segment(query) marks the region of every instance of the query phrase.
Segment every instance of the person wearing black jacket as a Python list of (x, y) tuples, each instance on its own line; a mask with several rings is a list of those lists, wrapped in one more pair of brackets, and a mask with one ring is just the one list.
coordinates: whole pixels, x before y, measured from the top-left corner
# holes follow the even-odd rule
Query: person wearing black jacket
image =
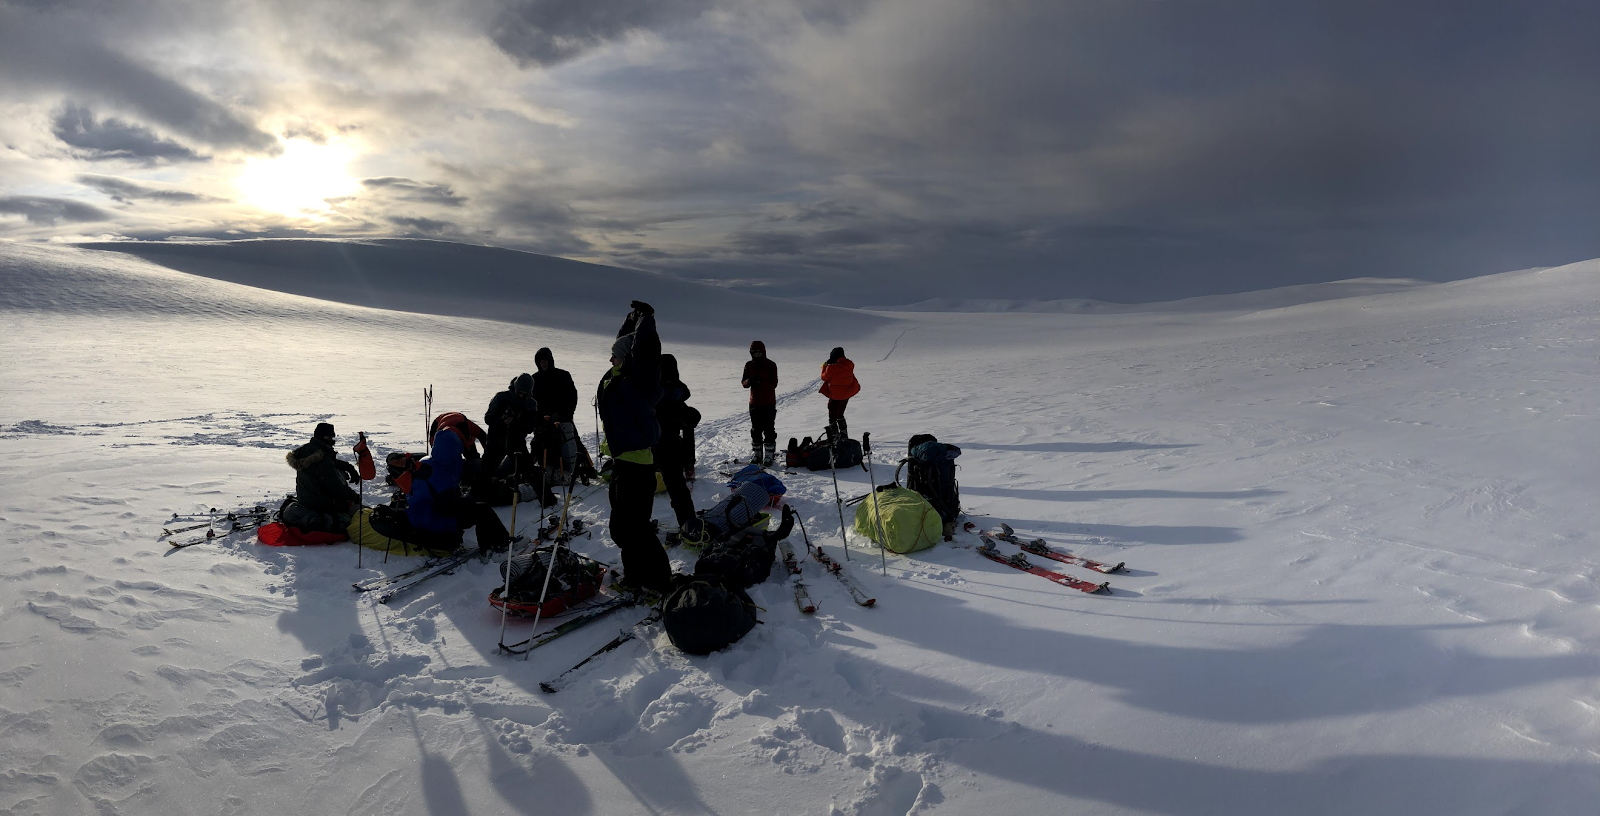
[(340, 460), (333, 446), (336, 438), (334, 426), (327, 422), (317, 424), (312, 439), (287, 454), (286, 461), (296, 472), (296, 499), (283, 508), (283, 522), (300, 530), (341, 533), (345, 531), (360, 502), (360, 496), (347, 485), (358, 481), (358, 472), (352, 464)]
[(558, 422), (573, 422), (578, 396), (573, 379), (568, 371), (555, 367), (551, 350), (546, 347), (535, 352), (536, 373), (532, 375), (532, 392), (544, 415)]
[(495, 499), (510, 501), (510, 494), (493, 489), (503, 459), (511, 455), (528, 453), (527, 437), (540, 426), (540, 407), (534, 396), (534, 379), (532, 375), (524, 373), (512, 379), (507, 389), (496, 394), (492, 399), (484, 416), (487, 430), (482, 461), (478, 476), (478, 487), (483, 490), (482, 496), (493, 503), (506, 503)]
[(691, 393), (680, 377), (678, 363), (674, 355), (663, 353), (660, 360), (662, 398), (657, 402), (656, 413), (662, 436), (653, 449), (656, 468), (661, 475), (680, 529), (696, 516), (688, 481), (693, 478), (694, 452), (694, 429), (700, 418), (699, 412), (685, 404)]
[(655, 409), (662, 396), (660, 363), (661, 345), (651, 305), (635, 300), (611, 348), (611, 366), (598, 385), (596, 402), (612, 461), (612, 478), (608, 488), (611, 508), (609, 528), (613, 542), (620, 548), (626, 586), (664, 594), (669, 587), (671, 563), (650, 525), (655, 487), (655, 465), (653, 449), (661, 437)]
[(543, 420), (535, 434), (535, 446), (541, 453), (547, 469), (548, 483), (552, 485), (563, 483), (575, 475), (587, 484), (590, 477), (596, 476), (573, 421), (578, 397), (574, 382), (569, 372), (555, 367), (551, 350), (541, 347), (535, 354), (536, 372), (533, 376), (533, 393), (539, 403)]

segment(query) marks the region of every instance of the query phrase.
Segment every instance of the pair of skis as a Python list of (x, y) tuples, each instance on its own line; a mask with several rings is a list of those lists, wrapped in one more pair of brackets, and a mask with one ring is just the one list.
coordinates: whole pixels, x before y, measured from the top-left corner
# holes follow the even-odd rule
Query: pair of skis
[(1027, 552), (1064, 563), (1081, 566), (1105, 574), (1111, 574), (1124, 571), (1125, 561), (1112, 565), (1068, 553), (1053, 551), (1041, 537), (1025, 541), (1016, 536), (1015, 531), (1007, 524), (1001, 523), (998, 530), (990, 533), (993, 538), (1015, 544)]
[(376, 598), (378, 603), (386, 605), (395, 597), (434, 577), (453, 572), (479, 553), (475, 549), (463, 548), (452, 554), (430, 560), (417, 567), (393, 576), (382, 577), (354, 583), (353, 587), (356, 592), (381, 592)]
[(997, 546), (999, 540), (1013, 541), (1014, 533), (1010, 538), (1002, 539), (987, 531), (978, 533), (981, 542), (977, 552), (988, 559), (1015, 569), (1042, 577), (1055, 583), (1090, 594), (1110, 594), (1109, 582), (1096, 583), (1051, 570), (1032, 564), (1024, 553), (1019, 552), (1008, 556), (1001, 553)]
[(168, 540), (169, 545), (175, 549), (181, 549), (197, 545), (236, 533), (255, 529), (270, 520), (270, 513), (263, 507), (258, 505), (251, 508), (226, 513), (222, 519), (230, 523), (230, 527), (226, 532), (219, 534), (215, 528), (216, 518), (203, 523), (180, 527), (163, 528), (158, 540), (191, 531), (206, 529), (206, 534), (186, 541)]

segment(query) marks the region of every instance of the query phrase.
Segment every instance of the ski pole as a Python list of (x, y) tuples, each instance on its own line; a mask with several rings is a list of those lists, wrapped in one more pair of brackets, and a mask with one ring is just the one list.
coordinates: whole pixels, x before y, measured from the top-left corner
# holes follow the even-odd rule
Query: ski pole
[(837, 480), (836, 460), (837, 446), (837, 441), (830, 431), (829, 438), (829, 460), (836, 497), (836, 506), (838, 510), (842, 540), (846, 561), (850, 560), (848, 541), (842, 509), (843, 505)]
[(359, 496), (357, 520), (357, 525), (358, 535), (357, 539), (358, 549), (358, 569), (362, 568), (362, 551), (364, 548), (364, 526), (365, 522), (364, 513), (364, 488), (365, 480), (362, 479), (358, 481), (359, 487)]
[[(563, 508), (555, 539), (551, 547), (550, 561), (547, 566), (546, 573), (534, 619), (533, 630), (536, 630), (542, 615), (542, 609), (547, 597), (548, 589), (551, 576), (555, 568), (559, 549), (564, 540), (568, 538), (563, 531), (566, 519), (568, 506), (570, 506), (571, 488), (572, 483), (576, 479), (569, 479), (566, 492), (567, 502)], [(531, 649), (524, 653), (524, 661), (528, 660)], [(534, 554), (537, 560), (537, 549)]]
[(870, 432), (864, 432), (862, 441), (864, 458), (867, 465), (873, 508), (880, 539), (883, 574), (886, 576), (887, 535), (881, 517), (874, 477), (872, 472), (871, 461)]
[[(511, 579), (511, 572), (510, 565), (512, 546), (508, 540), (504, 565), (505, 575), (505, 580), (502, 590), (501, 600), (502, 618), (499, 639), (497, 643), (499, 650), (504, 650), (504, 635), (507, 622), (509, 598), (509, 587)], [(513, 489), (513, 498), (511, 518), (511, 534), (513, 541), (516, 536), (516, 519), (518, 506), (520, 502), (520, 491)], [(517, 472), (514, 464), (513, 469), (513, 475)]]

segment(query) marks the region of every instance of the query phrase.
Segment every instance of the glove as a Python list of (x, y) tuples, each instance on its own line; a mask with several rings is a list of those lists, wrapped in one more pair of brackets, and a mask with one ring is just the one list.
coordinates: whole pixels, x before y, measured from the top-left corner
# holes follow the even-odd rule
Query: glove
[(347, 482), (354, 483), (359, 481), (359, 476), (355, 467), (349, 463), (336, 460), (336, 463)]
[(633, 300), (630, 304), (635, 313), (641, 316), (653, 315), (654, 311), (653, 307), (649, 304), (638, 300)]

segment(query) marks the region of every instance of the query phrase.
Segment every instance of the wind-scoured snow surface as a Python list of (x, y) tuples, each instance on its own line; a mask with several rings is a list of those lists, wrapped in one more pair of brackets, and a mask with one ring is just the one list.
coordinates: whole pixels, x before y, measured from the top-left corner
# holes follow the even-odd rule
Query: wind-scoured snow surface
[[(851, 571), (879, 603), (860, 609), (811, 561), (803, 567), (818, 613), (801, 616), (779, 574), (753, 590), (764, 623), (731, 649), (705, 658), (678, 653), (656, 629), (589, 664), (556, 696), (537, 689), (640, 615), (630, 609), (518, 660), (496, 655), (499, 619), (485, 601), (497, 570), (475, 561), (383, 606), (349, 584), (417, 563), (343, 545), (274, 550), (240, 535), (176, 551), (155, 540), (172, 514), (276, 500), (294, 483), (282, 456), (324, 419), (337, 424), (343, 449), (364, 429), (382, 452), (421, 445), (421, 387), (433, 384), (437, 408), (474, 414), (546, 344), (589, 394), (632, 293), (595, 280), (571, 311), (594, 316), (585, 330), (361, 308), (200, 278), (114, 252), (0, 245), (5, 390), (0, 423), (0, 814), (924, 814), (1592, 814), (1600, 791), (1600, 601), (1594, 442), (1600, 387), (1600, 262), (1309, 303), (1125, 314), (900, 314), (850, 336), (781, 310), (732, 341), (680, 321), (703, 293), (688, 287), (652, 297), (701, 411), (699, 506), (718, 498), (717, 463), (748, 448), (739, 371), (747, 336), (764, 338), (781, 372), (780, 437), (815, 434), (825, 416), (813, 379), (829, 348), (843, 341), (865, 387), (848, 409), (852, 431), (874, 434), (880, 484), (912, 432), (960, 444), (963, 505), (981, 527), (1001, 522), (1092, 559), (1128, 562), (1109, 596), (1088, 596), (980, 558), (972, 535), (887, 564), (851, 533)], [(784, 476), (813, 541), (842, 558), (833, 480), (825, 473)], [(615, 564), (598, 493), (575, 504), (596, 531), (576, 548)], [(839, 473), (845, 498), (866, 491), (866, 472)], [(387, 294), (414, 310), (431, 288)], [(537, 510), (521, 507), (515, 526), (531, 533)]]

